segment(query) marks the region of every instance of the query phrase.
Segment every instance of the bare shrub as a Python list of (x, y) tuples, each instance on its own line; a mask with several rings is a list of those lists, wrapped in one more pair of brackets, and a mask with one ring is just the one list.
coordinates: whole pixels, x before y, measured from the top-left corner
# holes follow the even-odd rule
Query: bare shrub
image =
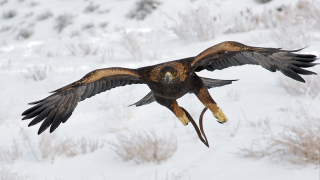
[(33, 16), (33, 12), (30, 12), (24, 15), (26, 16), (23, 17), (27, 18)]
[(21, 136), (19, 136), (23, 143), (25, 149), (26, 147), (32, 155), (33, 155), (38, 162), (40, 161), (37, 155), (37, 151), (36, 146), (34, 146), (32, 139), (25, 130), (21, 128), (19, 134)]
[(31, 1), (29, 4), (30, 7), (34, 7), (40, 4), (39, 2)]
[(226, 124), (225, 126), (224, 126), (227, 132), (229, 133), (230, 137), (235, 137), (240, 127), (241, 123), (240, 119), (237, 124), (234, 126), (231, 125), (231, 122)]
[(40, 137), (40, 139), (38, 145), (38, 147), (41, 153), (42, 160), (47, 160), (45, 159), (51, 160), (51, 163), (53, 163), (55, 159), (56, 156), (60, 155), (64, 155), (68, 157), (73, 157), (79, 154), (83, 154), (92, 153), (98, 149), (103, 147), (103, 143), (102, 143), (97, 139), (85, 138), (83, 137), (79, 139), (75, 140), (73, 138), (57, 139), (57, 137), (53, 134), (45, 134)]
[(247, 8), (246, 11), (241, 11), (239, 15), (234, 16), (232, 25), (224, 32), (226, 33), (230, 33), (243, 32), (247, 32), (253, 30), (257, 28), (259, 23), (259, 16), (253, 13), (251, 9)]
[(316, 22), (316, 27), (320, 28), (320, 2), (315, 0), (299, 0), (299, 1), (296, 6), (296, 10), (299, 17), (300, 16), (304, 17), (304, 19), (309, 20), (315, 20)]
[(29, 68), (27, 72), (28, 73), (23, 73), (23, 74), (26, 78), (35, 80), (36, 81), (40, 81), (46, 79), (48, 75), (52, 70), (52, 65), (50, 64), (43, 65), (43, 64), (41, 65), (34, 65), (33, 68)]
[(58, 16), (56, 20), (56, 24), (55, 28), (58, 29), (59, 34), (61, 31), (69, 25), (73, 23), (73, 20), (74, 16), (70, 14), (64, 13), (66, 14), (62, 14)]
[(106, 62), (111, 60), (114, 59), (114, 51), (111, 47), (111, 49), (105, 49), (101, 54), (101, 58), (99, 62), (102, 63), (106, 63)]
[[(285, 89), (288, 94), (295, 96), (309, 96), (313, 98), (319, 96), (320, 92), (320, 77), (318, 76), (305, 76), (306, 84), (295, 81), (287, 78), (279, 77), (279, 82), (281, 86)], [(320, 72), (316, 73), (319, 74)]]
[(91, 1), (90, 3), (84, 10), (85, 13), (91, 13), (97, 10), (97, 8), (98, 10), (100, 6), (98, 5), (94, 5), (93, 1), (92, 3)]
[(85, 56), (90, 55), (97, 55), (99, 48), (97, 47), (92, 47), (91, 45), (82, 43), (79, 43), (78, 46), (72, 45), (68, 45), (67, 47), (73, 56), (74, 55), (81, 55)]
[(10, 148), (6, 148), (2, 146), (0, 146), (0, 160), (3, 161), (7, 162), (9, 164), (13, 164), (14, 161), (23, 155), (22, 149), (17, 141), (17, 140), (14, 139), (12, 143), (13, 143), (11, 147)]
[(166, 160), (172, 156), (177, 149), (177, 142), (176, 138), (172, 133), (168, 139), (164, 134), (161, 138), (152, 130), (148, 132), (133, 132), (128, 130), (123, 133), (116, 133), (116, 137), (119, 143), (109, 143), (113, 146), (113, 150), (125, 161), (132, 160), (137, 163), (148, 162), (153, 162), (160, 163)]
[(94, 28), (94, 24), (92, 23), (88, 23), (86, 24), (85, 24), (82, 26), (82, 30), (86, 30)]
[(106, 28), (108, 24), (108, 22), (101, 22), (99, 25), (100, 28)]
[(171, 174), (171, 178), (169, 179), (169, 175), (167, 172), (166, 177), (166, 179), (165, 180), (184, 180), (188, 179), (190, 180), (192, 176), (194, 170), (195, 171), (197, 168), (197, 166), (191, 166), (186, 169), (183, 169), (183, 171), (178, 173), (178, 174), (173, 173)]
[[(307, 123), (299, 126), (295, 126), (287, 128), (284, 132), (277, 135), (271, 138), (272, 143), (271, 145), (273, 149), (271, 152), (280, 158), (288, 161), (295, 164), (311, 163), (318, 164), (320, 159), (320, 123), (315, 124), (311, 124)], [(319, 121), (320, 119), (316, 120)]]
[(2, 0), (1, 2), (0, 0), (0, 5), (3, 5), (7, 3), (9, 1), (7, 0)]
[(6, 71), (10, 71), (12, 68), (12, 63), (10, 58), (7, 62), (8, 63), (3, 63), (2, 66), (2, 70)]
[(0, 31), (0, 32), (4, 32), (9, 30), (13, 27), (11, 26), (1, 26)]
[(298, 125), (294, 125), (284, 126), (284, 130), (277, 134), (273, 134), (265, 128), (266, 129), (262, 131), (265, 137), (262, 142), (260, 138), (260, 140), (254, 140), (249, 148), (247, 147), (240, 149), (240, 154), (246, 157), (252, 157), (259, 158), (269, 156), (277, 160), (285, 160), (291, 163), (304, 165), (308, 163), (318, 164), (320, 159), (320, 118), (311, 117), (308, 113), (304, 112), (297, 111), (303, 116), (305, 120)]
[(70, 33), (70, 37), (76, 37), (81, 35), (81, 32), (79, 30), (75, 30)]
[(95, 48), (87, 44), (79, 44), (79, 49), (82, 53), (84, 56), (91, 55), (97, 55), (97, 53), (99, 49), (98, 47)]
[[(268, 28), (273, 28), (277, 26), (279, 22), (282, 22), (283, 20), (283, 19), (279, 11), (277, 10), (264, 8), (264, 9), (260, 15), (259, 13), (259, 18), (258, 16), (259, 21), (264, 27), (270, 29)], [(282, 8), (280, 8), (281, 10), (282, 12)]]
[(303, 19), (307, 22), (313, 22), (316, 27), (320, 28), (320, 3), (319, 1), (311, 0), (299, 0), (297, 4), (293, 5), (284, 5), (276, 9), (265, 9), (259, 16), (259, 21), (267, 28), (273, 28), (278, 26), (282, 24), (283, 23), (293, 23), (295, 26), (298, 22), (299, 24), (299, 19)]
[(131, 108), (128, 109), (127, 104), (123, 103), (120, 103), (116, 105), (115, 106), (113, 109), (114, 118), (119, 120), (123, 119), (127, 120), (131, 120), (134, 116), (134, 110), (133, 112)]
[(110, 9), (105, 9), (103, 10), (99, 10), (98, 13), (100, 14), (109, 13), (110, 11)]
[(4, 112), (6, 111), (0, 110), (0, 125), (3, 125), (5, 123), (9, 116)]
[(97, 139), (89, 138), (85, 138), (83, 137), (78, 139), (70, 138), (65, 138), (61, 139), (57, 138), (56, 134), (52, 134), (46, 133), (42, 134), (36, 142), (24, 129), (20, 129), (19, 138), (13, 140), (13, 144), (10, 148), (2, 146), (0, 146), (0, 160), (4, 161), (10, 164), (12, 164), (15, 160), (24, 155), (24, 153), (30, 154), (39, 162), (49, 160), (52, 164), (57, 156), (73, 157), (77, 155), (82, 154), (92, 153), (98, 149), (103, 148), (103, 142)]
[(178, 20), (174, 20), (174, 25), (169, 29), (173, 30), (176, 35), (183, 40), (188, 41), (186, 42), (202, 41), (206, 41), (214, 38), (216, 34), (216, 33), (220, 31), (221, 27), (220, 17), (217, 14), (214, 8), (210, 7), (207, 5), (202, 5), (197, 8), (198, 9), (193, 9), (189, 8), (189, 10), (183, 13), (179, 13), (178, 18)]
[(260, 23), (267, 28), (274, 28), (271, 35), (276, 42), (283, 48), (289, 49), (298, 48), (302, 48), (308, 46), (313, 38), (309, 30), (319, 24), (320, 18), (320, 3), (318, 2), (306, 0), (300, 0), (295, 6), (289, 5), (281, 7), (277, 9), (265, 9), (261, 15), (260, 13), (259, 19)]
[(156, 0), (138, 0), (140, 1), (136, 2), (136, 6), (134, 10), (127, 14), (127, 17), (132, 19), (143, 20), (145, 19), (147, 15), (151, 14), (160, 4), (161, 6), (161, 2)]
[(18, 13), (14, 10), (9, 10), (11, 11), (7, 11), (3, 12), (2, 17), (5, 19), (9, 19), (15, 17), (17, 14)]
[(231, 89), (227, 91), (227, 96), (231, 99), (237, 102), (240, 100), (241, 96), (241, 92), (238, 91), (233, 89)]
[(47, 11), (42, 13), (38, 15), (37, 16), (37, 20), (41, 21), (44, 20), (45, 20), (53, 16), (53, 14), (49, 11)]
[(124, 31), (121, 33), (122, 39), (121, 44), (132, 56), (135, 61), (142, 61), (142, 60), (144, 56), (143, 49), (143, 45), (139, 38), (138, 39), (137, 35), (132, 32), (128, 32)]
[(18, 36), (19, 40), (21, 38), (26, 39), (33, 35), (34, 31), (33, 32), (33, 28), (21, 28), (19, 31)]
[(296, 19), (291, 19), (291, 21), (288, 21), (280, 23), (279, 24), (272, 34), (273, 39), (274, 39), (282, 48), (289, 49), (303, 48), (311, 44), (310, 43), (312, 38), (312, 36), (310, 32), (311, 27), (314, 25), (315, 21), (307, 21), (302, 17), (300, 17)]
[[(266, 119), (262, 119), (258, 121), (249, 121), (247, 120), (247, 122), (249, 126), (250, 127), (254, 128), (263, 132), (264, 133), (270, 133), (271, 131), (270, 123), (270, 119), (268, 118), (264, 118)], [(246, 117), (244, 114), (245, 118), (246, 119), (247, 119)]]
[(14, 172), (8, 168), (1, 168), (0, 173), (0, 180), (23, 180), (32, 179), (28, 176), (24, 175), (19, 175), (18, 173)]

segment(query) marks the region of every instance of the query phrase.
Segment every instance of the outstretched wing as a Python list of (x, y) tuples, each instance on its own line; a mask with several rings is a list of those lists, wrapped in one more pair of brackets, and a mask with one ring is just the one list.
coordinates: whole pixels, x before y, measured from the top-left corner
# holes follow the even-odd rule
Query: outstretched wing
[(128, 85), (133, 84), (142, 84), (143, 82), (139, 79), (138, 72), (134, 70), (122, 68), (106, 68), (92, 71), (79, 80), (59, 89), (52, 92), (53, 94), (46, 98), (39, 101), (28, 103), (32, 105), (35, 104), (34, 106), (27, 110), (22, 113), (22, 116), (26, 116), (22, 120), (34, 118), (29, 124), (28, 126), (31, 126), (43, 121), (38, 132), (39, 135), (51, 125), (50, 129), (50, 133), (54, 131), (61, 123), (65, 123), (72, 114), (78, 103), (79, 102), (100, 93), (111, 89), (120, 86)]
[[(212, 79), (208, 78), (200, 77), (207, 89), (213, 88), (215, 87), (219, 87), (230, 84), (234, 81), (238, 81), (236, 80), (226, 80)], [(128, 106), (131, 106), (135, 105), (137, 107), (149, 104), (155, 101), (157, 101), (156, 100), (151, 90), (147, 95), (142, 98), (142, 99), (135, 103)]]
[(298, 54), (292, 53), (300, 50), (288, 51), (275, 48), (266, 48), (246, 46), (246, 45), (236, 42), (231, 41), (227, 41), (216, 45), (209, 48), (202, 52), (196, 56), (191, 64), (194, 67), (195, 71), (200, 71), (204, 69), (211, 71), (218, 69), (219, 70), (229, 67), (234, 66), (249, 64), (259, 65), (273, 72), (279, 70), (285, 75), (291, 78), (301, 82), (305, 82), (303, 78), (299, 74), (305, 75), (316, 74), (316, 73), (304, 69), (302, 68), (313, 67), (317, 63), (311, 63), (317, 59), (316, 55), (307, 54)]

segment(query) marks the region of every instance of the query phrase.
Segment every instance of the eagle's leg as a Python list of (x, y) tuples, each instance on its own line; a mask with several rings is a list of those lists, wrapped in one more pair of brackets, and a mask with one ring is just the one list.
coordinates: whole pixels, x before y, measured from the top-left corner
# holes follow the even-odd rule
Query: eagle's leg
[(160, 104), (166, 107), (171, 110), (182, 123), (185, 127), (189, 122), (189, 120), (186, 115), (182, 108), (178, 105), (177, 101), (173, 99), (167, 99), (157, 96), (155, 96), (156, 101)]
[(221, 109), (221, 108), (217, 106), (216, 102), (213, 100), (208, 91), (206, 87), (204, 86), (202, 86), (199, 91), (195, 92), (195, 93), (198, 98), (204, 105), (210, 109), (213, 114), (218, 120), (219, 123), (224, 123), (228, 121), (227, 117), (225, 115)]

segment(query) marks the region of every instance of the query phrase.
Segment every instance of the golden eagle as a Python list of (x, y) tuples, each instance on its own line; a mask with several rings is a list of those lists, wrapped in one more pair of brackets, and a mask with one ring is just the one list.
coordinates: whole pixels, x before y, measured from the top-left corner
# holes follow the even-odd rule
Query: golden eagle
[(120, 68), (118, 67), (99, 69), (92, 71), (79, 80), (52, 92), (53, 94), (44, 99), (34, 102), (28, 104), (35, 105), (21, 114), (25, 116), (22, 120), (34, 118), (28, 125), (31, 126), (43, 121), (39, 129), (38, 134), (40, 134), (50, 126), (50, 133), (54, 131), (61, 123), (65, 123), (71, 115), (79, 102), (105, 91), (121, 86), (135, 84), (147, 84), (151, 90), (145, 97), (132, 105), (140, 106), (148, 104), (155, 101), (171, 110), (181, 122), (185, 125), (192, 119), (188, 112), (178, 105), (176, 100), (188, 93), (194, 93), (203, 104), (210, 110), (220, 123), (228, 121), (226, 116), (209, 94), (208, 89), (211, 88), (231, 84), (233, 80), (219, 80), (200, 77), (195, 73), (205, 69), (210, 71), (219, 70), (233, 66), (237, 66), (247, 64), (259, 65), (272, 72), (279, 71), (291, 78), (301, 82), (306, 82), (299, 74), (306, 75), (317, 74), (302, 68), (312, 67), (317, 64), (313, 62), (318, 58), (314, 55), (308, 54), (299, 54), (293, 53), (301, 50), (288, 51), (277, 48), (266, 48), (247, 46), (237, 42), (229, 41), (218, 44), (207, 49), (196, 56), (135, 69)]

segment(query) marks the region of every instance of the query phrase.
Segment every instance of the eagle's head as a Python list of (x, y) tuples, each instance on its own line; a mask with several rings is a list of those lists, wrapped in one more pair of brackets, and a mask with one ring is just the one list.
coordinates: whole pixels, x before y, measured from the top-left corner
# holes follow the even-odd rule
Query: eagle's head
[(174, 67), (170, 66), (168, 66), (164, 67), (162, 70), (161, 68), (160, 74), (162, 81), (166, 83), (172, 83), (175, 78), (176, 78), (177, 72)]

